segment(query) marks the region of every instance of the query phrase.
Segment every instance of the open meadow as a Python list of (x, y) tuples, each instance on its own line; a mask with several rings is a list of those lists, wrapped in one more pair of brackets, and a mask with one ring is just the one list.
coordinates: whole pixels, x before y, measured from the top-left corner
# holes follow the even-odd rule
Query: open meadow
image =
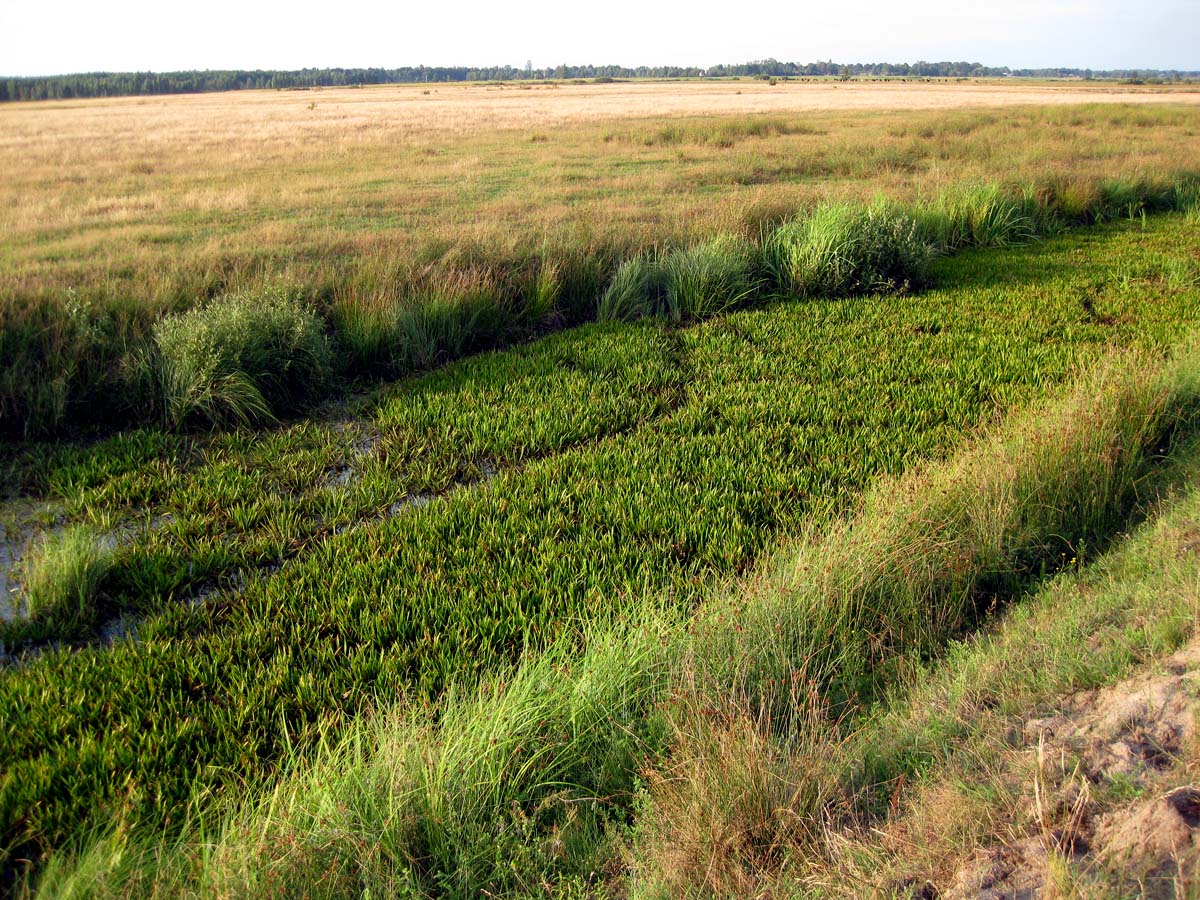
[[(135, 418), (128, 352), (145, 341), (157, 317), (223, 293), (284, 288), (316, 306), (338, 331), (388, 318), (398, 308), (468, 293), (519, 307), (544, 269), (551, 273), (565, 318), (587, 318), (592, 298), (621, 259), (650, 246), (673, 246), (727, 232), (758, 238), (761, 228), (815, 202), (884, 196), (909, 203), (967, 184), (1033, 185), (1085, 193), (1097, 179), (1163, 174), (1194, 167), (1200, 96), (1192, 86), (832, 83), (742, 81), (717, 83), (416, 86), (17, 104), (0, 106), (0, 323), (0, 432), (47, 435), (91, 422)], [(364, 350), (344, 358), (351, 374), (378, 371), (383, 363)]]
[[(54, 896), (726, 897), (771, 884), (771, 896), (907, 896), (881, 882), (857, 891), (873, 861), (893, 879), (950, 877), (958, 851), (932, 839), (912, 858), (868, 843), (873, 826), (900, 829), (943, 779), (963, 785), (953, 748), (991, 753), (1004, 722), (956, 727), (982, 712), (919, 705), (966, 669), (1005, 662), (1012, 696), (1029, 705), (1113, 680), (1189, 640), (1196, 620), (1194, 527), (1200, 354), (1191, 332), (1200, 313), (1200, 92), (1109, 84), (745, 82), (429, 85), (0, 105), (0, 586), (0, 889)], [(1120, 647), (1097, 662), (1080, 656), (1076, 631), (1030, 626), (1058, 609)], [(1118, 581), (1154, 578), (1172, 601), (1122, 604)]]

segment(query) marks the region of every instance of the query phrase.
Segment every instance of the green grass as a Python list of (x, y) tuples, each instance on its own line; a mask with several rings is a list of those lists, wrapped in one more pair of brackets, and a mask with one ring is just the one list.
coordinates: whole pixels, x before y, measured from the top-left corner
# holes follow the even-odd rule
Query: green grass
[[(680, 328), (655, 320), (587, 326), (401, 382), (358, 403), (353, 421), (312, 419), (257, 432), (175, 436), (147, 431), (68, 451), (25, 445), (15, 480), (65, 504), (72, 522), (155, 521), (118, 549), (103, 585), (103, 603), (88, 622), (10, 626), (3, 637), (87, 637), (109, 614), (142, 613), (138, 643), (48, 653), (0, 676), (0, 715), (22, 726), (5, 731), (0, 749), (7, 775), (0, 790), (4, 842), (25, 854), (60, 845), (92, 820), (177, 823), (188, 803), (207, 790), (221, 796), (270, 773), (291, 748), (339, 731), (347, 717), (371, 702), (426, 698), (560, 638), (569, 623), (660, 595), (686, 607), (709, 582), (737, 575), (781, 537), (852, 504), (876, 478), (948, 452), (998, 411), (1040, 396), (1109, 346), (1163, 345), (1197, 314), (1196, 286), (1120, 275), (1123, 270), (1163, 271), (1190, 253), (1190, 226), (1177, 216), (1068, 236), (1003, 254), (974, 252), (935, 262), (936, 289), (914, 296), (883, 296), (767, 306)], [(250, 583), (195, 606), (180, 602), (207, 584), (235, 585), (243, 574)], [(444, 500), (386, 515), (395, 502), (426, 493), (445, 494)], [(343, 485), (336, 476), (347, 463), (358, 476)]]
[(278, 291), (267, 293), (231, 295), (185, 313), (168, 316), (154, 325), (154, 345), (141, 358), (142, 377), (152, 383), (150, 401), (168, 427), (177, 428), (196, 421), (209, 424), (239, 423), (248, 424), (268, 419), (279, 413), (293, 411), (326, 388), (332, 372), (332, 353), (319, 318), (294, 297)]
[(805, 216), (783, 225), (765, 239), (764, 258), (776, 284), (789, 293), (803, 297), (826, 297), (862, 293), (901, 291), (924, 286), (928, 279), (928, 268), (933, 255), (949, 245), (936, 238), (932, 240), (921, 232), (916, 221), (905, 213), (878, 203), (868, 208), (849, 205), (822, 205)]
[(76, 525), (44, 536), (32, 547), (21, 568), (21, 577), (30, 617), (36, 620), (85, 621), (91, 617), (98, 589), (110, 565), (111, 549), (94, 529), (84, 525)]
[[(856, 515), (809, 535), (768, 567), (745, 598), (740, 590), (712, 596), (689, 625), (685, 609), (648, 603), (613, 622), (594, 620), (580, 640), (568, 635), (476, 689), (450, 691), (431, 715), (420, 709), (369, 718), (262, 796), (227, 806), (221, 824), (178, 845), (155, 846), (153, 833), (118, 834), (92, 844), (81, 860), (54, 867), (47, 878), (56, 895), (140, 896), (198, 892), (211, 897), (270, 892), (330, 898), (363, 894), (528, 896), (608, 869), (625, 825), (633, 816), (633, 896), (724, 895), (719, 887), (747, 887), (779, 869), (785, 851), (803, 852), (822, 831), (812, 826), (835, 790), (858, 791), (863, 754), (872, 758), (872, 778), (896, 737), (887, 714), (868, 713), (864, 724), (875, 740), (821, 717), (765, 720), (755, 712), (745, 673), (771, 669), (791, 705), (804, 710), (814, 674), (811, 655), (776, 667), (778, 642), (745, 613), (765, 609), (793, 636), (806, 629), (818, 651), (838, 637), (826, 670), (852, 680), (861, 668), (846, 645), (893, 660), (926, 658), (962, 627), (958, 611), (973, 598), (955, 573), (1000, 570), (1025, 587), (1038, 579), (1029, 562), (1060, 565), (1059, 541), (1113, 537), (1129, 520), (1131, 490), (1140, 484), (1142, 514), (1150, 497), (1186, 480), (1195, 471), (1196, 443), (1186, 447), (1183, 465), (1163, 465), (1164, 437), (1192, 430), (1200, 401), (1194, 343), (1170, 363), (1136, 354), (1084, 380), (1066, 397), (995, 429), (960, 455), (877, 487)], [(870, 602), (876, 589), (920, 595), (929, 618), (915, 643), (896, 633), (896, 604)], [(1184, 596), (1156, 615), (1177, 640), (1195, 595)], [(894, 704), (912, 680), (893, 676), (878, 681)], [(883, 574), (848, 587), (843, 574), (850, 565)], [(652, 775), (644, 801), (634, 799), (648, 765), (670, 776)], [(1101, 620), (1122, 607), (1109, 598)], [(1186, 563), (1167, 567), (1177, 583)]]
[(749, 241), (730, 235), (724, 235), (707, 242), (667, 252), (655, 252), (635, 257), (621, 264), (597, 304), (597, 318), (602, 321), (630, 321), (646, 317), (658, 317), (674, 323), (702, 319), (745, 305), (761, 291), (765, 282), (758, 273), (759, 265), (756, 248)]
[[(767, 301), (779, 292), (816, 298), (904, 290), (924, 285), (932, 256), (969, 247), (1019, 244), (1073, 224), (1128, 219), (1192, 204), (1195, 174), (1180, 173), (1170, 177), (1032, 181), (1019, 188), (990, 184), (943, 194), (906, 212), (892, 203), (819, 203), (814, 209), (747, 210), (738, 233), (766, 226), (754, 243), (724, 229), (701, 240), (640, 247), (570, 233), (543, 238), (541, 247), (515, 246), (502, 253), (464, 243), (433, 243), (404, 261), (369, 256), (350, 277), (336, 269), (298, 288), (284, 276), (235, 291), (212, 272), (191, 288), (195, 293), (152, 304), (130, 297), (101, 304), (79, 299), (72, 288), (53, 305), (30, 298), (5, 300), (0, 342), (0, 429), (11, 434), (43, 435), (130, 423), (152, 408), (170, 423), (216, 425), (252, 421), (337, 392), (347, 379), (419, 372), (489, 348), (502, 347), (568, 324), (658, 316), (677, 322)], [(336, 368), (329, 365), (329, 345), (338, 347)]]

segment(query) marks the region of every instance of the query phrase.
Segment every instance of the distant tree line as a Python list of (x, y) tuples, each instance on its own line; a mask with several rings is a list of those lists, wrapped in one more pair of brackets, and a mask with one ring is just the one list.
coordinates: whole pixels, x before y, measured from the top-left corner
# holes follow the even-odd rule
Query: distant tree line
[(643, 78), (756, 77), (900, 77), (914, 78), (1021, 77), (1064, 77), (1116, 79), (1131, 81), (1192, 79), (1200, 76), (1200, 72), (1183, 72), (1172, 70), (1098, 70), (1067, 68), (1015, 69), (964, 62), (869, 63), (846, 64), (829, 61), (802, 64), (769, 59), (740, 64), (706, 67), (561, 65), (544, 68), (503, 66), (485, 67), (316, 68), (288, 71), (262, 70), (96, 73), (0, 78), (0, 101), (56, 99), (193, 93), (254, 89), (304, 89), (361, 85), (439, 82)]

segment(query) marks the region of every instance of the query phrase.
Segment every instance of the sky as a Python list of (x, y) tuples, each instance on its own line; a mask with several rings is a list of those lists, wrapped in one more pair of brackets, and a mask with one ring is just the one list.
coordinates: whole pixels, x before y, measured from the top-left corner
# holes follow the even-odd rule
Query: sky
[(1141, 68), (1200, 70), (1200, 0), (908, 0), (752, 0), (748, 2), (681, 0), (521, 0), (458, 0), (454, 3), (398, 0), (209, 0), (190, 4), (165, 0), (0, 0), (0, 75), (26, 75), (97, 71), (457, 65), (535, 64), (708, 65), (774, 58), (787, 61), (890, 62), (961, 60), (1014, 67)]

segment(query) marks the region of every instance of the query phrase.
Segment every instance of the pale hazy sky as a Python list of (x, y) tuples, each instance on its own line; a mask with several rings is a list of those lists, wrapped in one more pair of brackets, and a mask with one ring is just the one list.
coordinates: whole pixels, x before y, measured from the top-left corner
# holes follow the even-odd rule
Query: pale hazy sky
[(735, 1), (567, 0), (420, 2), (365, 0), (206, 0), (197, 3), (172, 0), (0, 0), (0, 74), (13, 75), (94, 71), (361, 66), (523, 64), (529, 58), (538, 68), (562, 63), (711, 65), (771, 57), (802, 62), (826, 59), (848, 62), (962, 59), (1015, 67), (1168, 68), (1200, 70), (1200, 0), (1000, 0), (984, 4), (970, 0), (761, 0)]

